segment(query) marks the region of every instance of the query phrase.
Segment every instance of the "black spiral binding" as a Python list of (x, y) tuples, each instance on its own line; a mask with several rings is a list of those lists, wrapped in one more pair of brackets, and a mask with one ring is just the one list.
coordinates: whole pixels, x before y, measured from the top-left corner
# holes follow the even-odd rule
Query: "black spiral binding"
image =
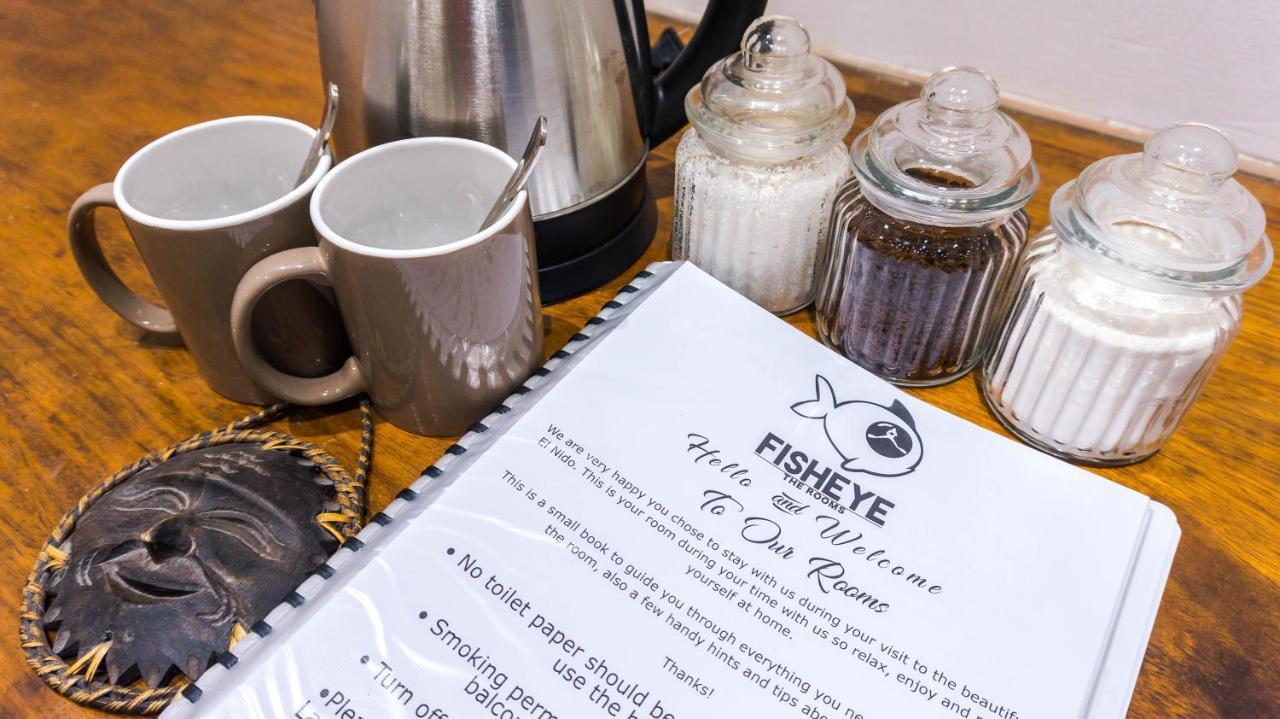
[[(512, 409), (510, 405), (516, 398), (533, 391), (527, 382), (540, 380), (552, 374), (557, 367), (590, 342), (594, 335), (586, 333), (608, 323), (615, 311), (625, 306), (630, 300), (630, 296), (638, 291), (655, 273), (645, 270), (638, 273), (632, 281), (621, 288), (615, 298), (605, 303), (600, 312), (587, 320), (581, 331), (573, 335), (563, 348), (553, 353), (547, 363), (533, 370), (529, 378), (482, 420), (472, 425), (458, 441), (447, 448), (440, 461), (425, 468), (420, 474), (417, 483), (429, 479), (439, 479), (456, 459), (469, 451), (468, 442), (487, 432)], [(420, 496), (419, 492), (410, 488), (403, 488), (388, 507), (372, 516), (362, 535), (372, 526), (385, 527), (395, 521), (396, 510), (400, 505), (416, 501)], [(295, 590), (268, 617), (284, 608), (293, 609), (303, 605), (307, 598)], [(218, 655), (217, 664), (229, 670), (238, 663), (239, 657), (233, 649)], [(181, 696), (191, 703), (197, 702), (205, 692), (193, 682), (185, 687)], [(354, 553), (366, 547), (366, 541), (359, 536), (346, 539), (339, 551), (345, 549)], [(324, 582), (332, 578), (337, 570), (326, 561), (312, 572)], [(267, 637), (273, 630), (273, 626), (264, 620), (253, 625), (251, 632), (261, 638)]]

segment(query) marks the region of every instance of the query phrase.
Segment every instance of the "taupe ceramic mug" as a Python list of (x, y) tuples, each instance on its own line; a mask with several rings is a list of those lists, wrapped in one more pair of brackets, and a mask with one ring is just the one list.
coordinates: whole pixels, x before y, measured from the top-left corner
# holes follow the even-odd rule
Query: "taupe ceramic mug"
[[(142, 329), (162, 335), (179, 336), (192, 353), (201, 374), (215, 391), (241, 403), (265, 403), (276, 399), (252, 380), (238, 361), (232, 341), (229, 314), (235, 290), (243, 273), (257, 261), (282, 250), (316, 244), (309, 216), (309, 197), (332, 163), (327, 155), (304, 184), (293, 187), (315, 131), (299, 122), (275, 117), (250, 116), (227, 118), (195, 125), (161, 137), (134, 154), (120, 169), (114, 182), (95, 186), (76, 200), (68, 216), (68, 234), (73, 255), (88, 284), (111, 309)], [(271, 292), (252, 319), (253, 331), (266, 358), (287, 371), (310, 377), (338, 368), (350, 349), (326, 289), (292, 282)], [(124, 285), (104, 257), (96, 235), (93, 210), (103, 206), (118, 208), (166, 308), (152, 305)]]
[[(454, 138), (416, 138), (377, 146), (345, 160), (320, 182), (311, 201), (311, 219), (320, 237), (318, 248), (292, 249), (257, 263), (244, 277), (235, 295), (231, 314), (234, 342), (242, 363), (264, 388), (292, 402), (319, 406), (366, 391), (383, 417), (405, 430), (434, 437), (460, 434), (510, 393), (541, 360), (542, 335), (533, 228), (527, 193), (523, 191), (494, 225), (476, 231), (517, 163), (503, 152), (478, 142)], [(301, 378), (278, 370), (264, 360), (253, 334), (247, 331), (256, 302), (275, 285), (295, 278), (331, 284), (354, 353), (339, 370), (322, 378)]]

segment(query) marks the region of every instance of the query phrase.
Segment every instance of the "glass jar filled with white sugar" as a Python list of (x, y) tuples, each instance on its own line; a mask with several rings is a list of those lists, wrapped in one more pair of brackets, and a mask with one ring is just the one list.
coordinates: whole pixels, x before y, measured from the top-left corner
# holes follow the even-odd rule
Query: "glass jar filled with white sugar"
[(801, 309), (814, 299), (814, 260), (825, 237), (830, 205), (836, 190), (852, 169), (842, 139), (853, 122), (854, 110), (839, 72), (829, 62), (811, 54), (808, 32), (792, 18), (776, 16), (759, 19), (744, 34), (740, 51), (716, 63), (687, 95), (685, 105), (692, 127), (682, 138), (677, 149), (673, 247), (674, 258), (689, 260), (766, 309), (781, 315)]
[(1260, 203), (1233, 178), (1237, 150), (1223, 134), (1207, 125), (1181, 124), (1156, 132), (1140, 154), (1111, 157), (1095, 163), (1053, 195), (1050, 225), (1028, 245), (1018, 279), (1004, 298), (1008, 314), (994, 349), (985, 361), (982, 389), (991, 408), (1010, 430), (1040, 450), (1072, 460), (1101, 465), (1129, 464), (1150, 457), (1167, 443), (1238, 331), (1242, 310), (1241, 293), (1264, 277), (1273, 259)]

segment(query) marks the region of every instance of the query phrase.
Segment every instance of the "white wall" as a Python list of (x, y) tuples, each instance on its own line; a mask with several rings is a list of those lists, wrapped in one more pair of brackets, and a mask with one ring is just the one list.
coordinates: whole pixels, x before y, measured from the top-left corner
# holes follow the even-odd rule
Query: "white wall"
[[(1015, 106), (1036, 106), (1045, 113), (1135, 138), (1175, 121), (1192, 120), (1213, 124), (1227, 131), (1242, 151), (1268, 163), (1280, 163), (1280, 0), (771, 0), (767, 12), (794, 16), (807, 26), (819, 51), (833, 60), (920, 78), (945, 65), (974, 65), (992, 74)], [(706, 0), (648, 0), (648, 9), (684, 19), (699, 16)]]

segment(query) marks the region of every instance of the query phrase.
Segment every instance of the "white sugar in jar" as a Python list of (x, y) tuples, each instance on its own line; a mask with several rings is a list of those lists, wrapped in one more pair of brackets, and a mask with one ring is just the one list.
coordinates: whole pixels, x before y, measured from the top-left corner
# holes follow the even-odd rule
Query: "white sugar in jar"
[(984, 364), (982, 388), (989, 405), (1009, 429), (1033, 446), (1065, 458), (1103, 466), (1137, 462), (1159, 451), (1174, 433), (1238, 331), (1242, 310), (1241, 293), (1267, 273), (1272, 257), (1260, 204), (1231, 177), (1235, 167), (1235, 149), (1220, 132), (1203, 125), (1179, 125), (1160, 131), (1147, 143), (1144, 154), (1109, 158), (1094, 164), (1053, 196), (1050, 225), (1028, 245), (1020, 275), (1003, 304), (1009, 313), (995, 347)]
[(674, 258), (687, 259), (774, 314), (787, 314), (810, 304), (815, 296), (815, 261), (826, 234), (831, 203), (838, 188), (852, 171), (842, 139), (852, 123), (854, 111), (839, 73), (829, 62), (810, 54), (809, 35), (795, 19), (769, 16), (756, 21), (745, 33), (740, 51), (714, 65), (686, 98), (686, 110), (693, 126), (682, 138), (677, 150), (673, 246)]
[(688, 131), (680, 141), (675, 200), (677, 207), (674, 232), (678, 258), (688, 259), (734, 289), (774, 313), (785, 314), (807, 306), (814, 298), (814, 270), (818, 248), (825, 242), (831, 203), (840, 183), (850, 174), (849, 159), (841, 142), (818, 154), (780, 164), (737, 163), (710, 149), (695, 131)]
[(1162, 446), (1198, 393), (1203, 382), (1233, 338), (1240, 321), (1240, 298), (1171, 296), (1135, 288), (1099, 275), (1068, 252), (1054, 252), (1046, 246), (1058, 241), (1051, 233), (1037, 238), (1029, 253), (1050, 252), (1037, 260), (1026, 301), (1036, 305), (1033, 311), (1020, 311), (1006, 332), (1012, 348), (997, 354), (987, 378), (1002, 417), (1056, 452), (1096, 462), (1138, 460)]

